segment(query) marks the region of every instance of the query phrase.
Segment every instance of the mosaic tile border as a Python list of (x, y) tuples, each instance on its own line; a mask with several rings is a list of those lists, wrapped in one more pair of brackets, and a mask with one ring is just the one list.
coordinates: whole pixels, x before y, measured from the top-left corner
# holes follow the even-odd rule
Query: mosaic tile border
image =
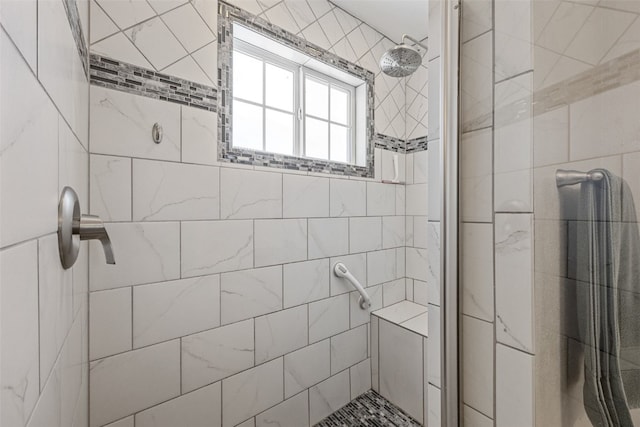
[(402, 153), (405, 151), (406, 140), (378, 133), (375, 136), (374, 143), (375, 141), (375, 148)]
[[(219, 115), (219, 127), (218, 156), (219, 160), (250, 165), (265, 166), (295, 170), (372, 178), (374, 174), (374, 150), (375, 146), (374, 115), (375, 98), (374, 93), (375, 77), (373, 73), (309, 42), (248, 12), (220, 0), (218, 20), (218, 66), (219, 70), (218, 83), (220, 94), (218, 99)], [(232, 116), (231, 103), (227, 101), (232, 99), (231, 78), (232, 72), (233, 22), (238, 22), (261, 33), (280, 43), (304, 53), (323, 62), (366, 81), (367, 87), (367, 123), (366, 128), (368, 145), (365, 166), (361, 166), (290, 156), (286, 156), (232, 147), (231, 142), (232, 138), (231, 129)]]
[(109, 58), (94, 54), (90, 54), (90, 82), (95, 85), (161, 100), (217, 112), (217, 92), (216, 88), (193, 82)]
[(64, 0), (63, 3), (74, 39), (86, 77), (88, 74), (88, 67), (87, 63), (88, 51), (85, 37), (83, 33), (81, 21), (76, 0)]
[(426, 136), (416, 138), (407, 140), (405, 144), (405, 153), (413, 153), (428, 150), (428, 137)]
[(388, 427), (422, 427), (422, 425), (416, 421), (403, 411), (373, 390), (369, 390), (352, 401), (348, 404), (313, 426), (316, 427), (379, 427), (383, 426)]

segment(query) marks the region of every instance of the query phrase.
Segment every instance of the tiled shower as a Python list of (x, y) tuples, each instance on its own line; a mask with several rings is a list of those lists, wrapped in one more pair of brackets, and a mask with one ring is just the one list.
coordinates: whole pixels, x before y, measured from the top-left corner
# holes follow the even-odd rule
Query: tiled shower
[[(353, 13), (350, 3), (372, 10), (384, 2), (321, 0), (0, 0), (0, 427), (230, 427), (393, 426), (542, 427), (594, 425), (584, 386), (588, 364), (581, 336), (585, 314), (576, 304), (587, 281), (577, 268), (575, 245), (582, 222), (579, 185), (557, 188), (556, 172), (603, 170), (624, 180), (639, 201), (638, 148), (640, 9), (636, 0), (462, 0), (417, 0), (426, 31), (419, 41), (428, 47), (417, 70), (403, 79), (383, 74), (379, 59), (402, 40), (380, 29), (379, 16)], [(367, 136), (366, 161), (357, 165), (228, 147), (232, 136), (232, 66), (230, 52), (231, 18), (303, 53), (367, 82), (363, 131)], [(67, 270), (61, 264), (59, 201), (66, 186), (76, 191), (79, 211), (103, 220), (117, 264), (106, 264), (102, 243), (76, 240), (77, 261)], [(447, 15), (459, 13), (459, 135), (449, 140), (444, 102), (451, 53), (447, 51)], [(458, 218), (449, 218), (442, 177), (453, 140), (459, 149)], [(447, 336), (447, 286), (458, 288), (456, 335)], [(363, 309), (360, 292), (333, 270), (341, 262), (364, 287), (372, 305)], [(451, 284), (442, 268), (453, 246), (458, 253), (458, 280)], [(451, 381), (444, 366), (457, 364), (457, 401), (448, 400)], [(626, 389), (630, 416), (639, 424), (637, 390)], [(449, 221), (459, 224), (456, 243), (440, 241)], [(624, 356), (622, 373), (633, 376), (637, 360)], [(443, 344), (453, 338), (460, 347), (455, 356)], [(460, 423), (451, 420), (450, 405), (456, 406)]]

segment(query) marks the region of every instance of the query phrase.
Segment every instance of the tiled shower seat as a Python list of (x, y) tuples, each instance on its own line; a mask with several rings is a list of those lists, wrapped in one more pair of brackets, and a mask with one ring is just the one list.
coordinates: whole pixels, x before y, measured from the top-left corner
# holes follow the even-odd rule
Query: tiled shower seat
[(391, 306), (372, 312), (371, 323), (371, 352), (372, 374), (372, 388), (395, 405), (403, 410), (424, 425), (427, 418), (426, 386), (427, 322), (427, 307), (408, 301), (402, 301)]

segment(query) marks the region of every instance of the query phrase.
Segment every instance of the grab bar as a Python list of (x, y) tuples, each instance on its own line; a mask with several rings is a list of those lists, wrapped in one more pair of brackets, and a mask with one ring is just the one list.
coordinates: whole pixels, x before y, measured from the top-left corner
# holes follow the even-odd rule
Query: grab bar
[(588, 172), (583, 172), (571, 170), (563, 170), (561, 169), (556, 171), (556, 181), (557, 187), (561, 187), (568, 186), (590, 181), (601, 181), (604, 177), (603, 172), (597, 170)]
[(360, 283), (347, 268), (343, 263), (339, 262), (334, 265), (334, 274), (338, 277), (347, 279), (356, 289), (360, 293), (359, 304), (362, 310), (366, 310), (371, 307), (371, 301), (369, 296)]

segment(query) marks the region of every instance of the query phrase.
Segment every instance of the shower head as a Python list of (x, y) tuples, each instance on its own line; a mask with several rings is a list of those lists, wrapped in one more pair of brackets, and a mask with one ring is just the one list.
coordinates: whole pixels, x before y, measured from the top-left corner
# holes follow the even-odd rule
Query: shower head
[(418, 49), (405, 43), (405, 39), (409, 39), (416, 45), (420, 47), (426, 52), (427, 48), (417, 41), (407, 35), (403, 35), (402, 44), (398, 45), (384, 53), (380, 61), (381, 70), (386, 74), (392, 77), (405, 77), (414, 73), (422, 63), (422, 55)]

